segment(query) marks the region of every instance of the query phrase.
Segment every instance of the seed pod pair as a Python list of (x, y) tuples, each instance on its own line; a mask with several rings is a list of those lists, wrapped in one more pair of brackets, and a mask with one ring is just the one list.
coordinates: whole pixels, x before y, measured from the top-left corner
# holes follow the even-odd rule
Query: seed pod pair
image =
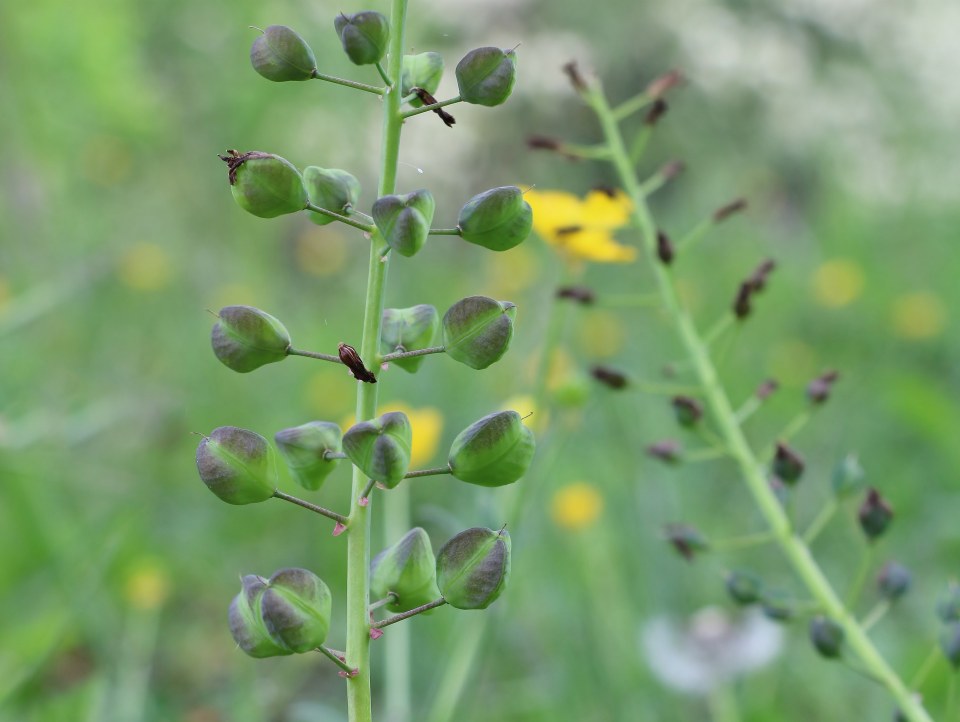
[[(357, 203), (361, 189), (359, 182), (351, 173), (338, 169), (326, 169), (315, 166), (309, 166), (303, 170), (303, 179), (310, 201), (314, 205), (345, 216), (350, 216)], [(316, 225), (325, 225), (335, 221), (332, 217), (312, 211), (307, 214)]]
[(234, 599), (229, 608), (229, 624), (232, 635), (240, 648), (250, 656), (258, 658), (286, 655), (311, 651), (323, 644), (328, 634), (331, 611), (331, 596), (327, 585), (309, 570), (288, 567), (278, 571), (267, 580), (253, 574), (242, 577), (242, 590)]
[(475, 369), (483, 369), (497, 361), (506, 353), (513, 336), (513, 325), (516, 313), (516, 305), (510, 302), (499, 302), (485, 296), (472, 296), (463, 299), (450, 307), (444, 316), (442, 324), (445, 351), (449, 357)]
[(524, 200), (522, 191), (516, 186), (506, 186), (488, 190), (471, 198), (461, 209), (458, 220), (461, 237), (466, 241), (496, 251), (504, 251), (512, 248), (523, 242), (531, 232), (533, 219), (531, 206)]
[(253, 68), (262, 76), (274, 82), (301, 81), (312, 79), (316, 71), (316, 60), (312, 49), (298, 34), (289, 27), (276, 25), (267, 27), (251, 46), (250, 57)]
[[(440, 317), (436, 308), (425, 303), (408, 308), (396, 309), (384, 309), (382, 319), (381, 352), (385, 354), (401, 351), (410, 351), (421, 350), (433, 346), (440, 328)], [(416, 372), (425, 359), (425, 356), (415, 356), (410, 358), (393, 360), (392, 363), (410, 373)]]
[(493, 487), (505, 485), (515, 482), (525, 474), (531, 464), (535, 450), (534, 434), (522, 422), (520, 415), (515, 411), (502, 411), (485, 416), (458, 434), (451, 447), (448, 460), (452, 475), (461, 481), (482, 486)]
[(389, 488), (395, 488), (404, 477), (409, 468), (412, 442), (412, 429), (408, 418), (403, 412), (389, 412), (375, 419), (355, 424), (344, 434), (342, 442), (343, 450), (351, 461), (355, 465), (368, 477), (377, 481)]
[(377, 199), (373, 206), (372, 215), (375, 224), (389, 247), (403, 256), (410, 257), (416, 254), (424, 245), (428, 237), (435, 209), (435, 202), (431, 193), (424, 188), (405, 195), (388, 195)]
[(386, 606), (391, 612), (400, 613), (431, 602), (441, 596), (436, 581), (436, 561), (429, 537), (422, 528), (416, 527), (392, 546), (379, 553), (371, 562), (371, 596), (375, 599), (385, 598), (392, 593), (396, 600)]
[(339, 458), (328, 458), (328, 454), (341, 452), (342, 446), (342, 436), (340, 428), (334, 423), (322, 421), (314, 421), (299, 426), (285, 429), (276, 433), (274, 438), (278, 449), (297, 483), (305, 489), (314, 491), (320, 488), (323, 482), (339, 463)]

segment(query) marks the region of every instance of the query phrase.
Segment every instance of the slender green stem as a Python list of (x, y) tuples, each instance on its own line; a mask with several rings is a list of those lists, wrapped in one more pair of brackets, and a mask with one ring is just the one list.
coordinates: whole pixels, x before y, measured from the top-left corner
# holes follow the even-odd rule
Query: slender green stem
[(616, 121), (620, 122), (653, 103), (654, 99), (645, 91), (623, 102), (611, 111)]
[(382, 96), (386, 93), (386, 89), (378, 86), (374, 86), (329, 75), (313, 70), (313, 78), (374, 94)]
[(942, 652), (938, 643), (934, 643), (929, 652), (915, 674), (911, 679), (909, 683), (910, 688), (916, 690), (921, 687), (937, 662), (942, 656)]
[(732, 326), (736, 319), (732, 313), (727, 313), (718, 320), (707, 332), (703, 337), (703, 341), (705, 345), (710, 346), (728, 330)]
[(660, 302), (660, 297), (656, 294), (622, 294), (624, 295), (601, 296), (598, 300), (596, 305), (609, 308), (635, 308), (646, 307), (653, 308), (659, 306)]
[(339, 357), (339, 356), (302, 350), (290, 347), (286, 350), (287, 355), (293, 355), (322, 360), (334, 363), (343, 364)]
[(458, 226), (454, 228), (431, 228), (429, 232), (430, 235), (447, 235), (460, 236), (462, 232)]
[(861, 626), (866, 633), (880, 621), (889, 611), (891, 607), (891, 603), (889, 599), (883, 599), (876, 603), (876, 604), (864, 618), (861, 623)]
[(338, 513), (312, 503), (287, 494), (275, 489), (273, 496), (277, 498), (307, 509), (344, 525), (348, 525), (348, 518)]
[(449, 466), (440, 467), (427, 469), (410, 471), (405, 474), (404, 478), (416, 478), (437, 475), (449, 474), (453, 472)]
[(324, 215), (368, 233), (373, 233), (376, 229), (375, 225), (364, 223), (308, 202), (304, 209)]
[(394, 361), (400, 359), (413, 358), (426, 355), (444, 353), (446, 348), (442, 345), (437, 347), (431, 347), (417, 350), (394, 352), (380, 357), (381, 363)]
[[(354, 466), (352, 485), (348, 543), (347, 592), (347, 630), (346, 663), (357, 670), (357, 675), (347, 678), (349, 722), (372, 722), (370, 661), (369, 572), (371, 538), (370, 517), (371, 505), (361, 503), (362, 492), (369, 480)], [(381, 256), (385, 244), (379, 232), (372, 232), (361, 346), (361, 358), (373, 359), (379, 352), (384, 302), (384, 290), (390, 260)], [(386, 89), (383, 104), (383, 130), (381, 154), (381, 173), (377, 196), (381, 197), (395, 193), (402, 122), (400, 113), (401, 91), (398, 83)], [(404, 48), (404, 34), (407, 6), (406, 0), (391, 0), (389, 59), (389, 77), (400, 78)], [(358, 383), (356, 416), (357, 422), (376, 417), (378, 384)]]
[(831, 496), (803, 534), (802, 538), (805, 544), (810, 547), (835, 514), (839, 507), (836, 497)]
[(388, 87), (388, 93), (390, 87), (393, 83), (391, 76), (384, 68), (380, 62), (376, 62), (376, 68), (379, 74), (384, 82)]
[(344, 671), (348, 677), (353, 677), (358, 670), (355, 668), (351, 668), (335, 651), (321, 645), (315, 649), (325, 656)]
[(870, 542), (864, 549), (855, 575), (846, 596), (845, 603), (847, 608), (851, 610), (855, 607), (859, 600), (873, 565), (875, 556), (875, 546)]
[(369, 500), (369, 496), (374, 488), (376, 484), (376, 479), (369, 479), (366, 484), (361, 494), (361, 498)]
[(722, 683), (715, 686), (709, 695), (708, 700), (709, 709), (712, 722), (740, 722), (741, 717), (739, 711), (734, 688), (728, 683), (726, 684)]
[(706, 235), (709, 230), (713, 227), (714, 223), (712, 217), (703, 220), (684, 236), (674, 243), (678, 255), (682, 253), (687, 252)]
[(418, 108), (411, 109), (406, 111), (401, 114), (403, 119), (405, 119), (424, 113), (428, 112), (450, 105), (461, 102), (462, 99), (459, 95), (452, 98), (429, 105), (422, 106)]
[[(800, 537), (795, 534), (788, 518), (767, 481), (764, 468), (748, 443), (736, 419), (731, 404), (706, 347), (698, 333), (692, 319), (680, 302), (670, 274), (662, 264), (652, 264), (652, 269), (667, 312), (671, 318), (706, 394), (705, 400), (720, 433), (738, 464), (745, 484), (789, 564), (823, 611), (843, 627), (848, 645), (866, 667), (888, 690), (909, 722), (932, 722), (931, 718), (882, 656), (840, 598)], [(597, 115), (607, 142), (613, 152), (613, 163), (624, 189), (634, 204), (633, 214), (641, 233), (650, 258), (655, 258), (656, 226), (626, 150), (617, 120), (598, 87), (591, 87), (585, 97)]]
[(742, 426), (744, 422), (752, 416), (762, 405), (763, 401), (756, 395), (752, 395), (735, 411), (735, 421)]
[(371, 628), (377, 629), (381, 629), (440, 606), (447, 604), (446, 600), (442, 597), (433, 601), (410, 610), (386, 618), (378, 622), (372, 623)]
[(653, 134), (653, 126), (645, 123), (637, 133), (630, 147), (629, 154), (631, 163), (635, 166), (640, 162)]
[(681, 457), (683, 462), (698, 462), (709, 461), (728, 456), (729, 452), (726, 448), (713, 446), (683, 452)]
[(396, 594), (390, 591), (386, 597), (370, 604), (368, 608), (368, 612), (372, 612), (382, 607), (395, 602), (399, 598)]
[(733, 551), (747, 549), (765, 545), (776, 541), (775, 535), (768, 531), (767, 531), (725, 539), (710, 541), (710, 546), (716, 549), (726, 551)]

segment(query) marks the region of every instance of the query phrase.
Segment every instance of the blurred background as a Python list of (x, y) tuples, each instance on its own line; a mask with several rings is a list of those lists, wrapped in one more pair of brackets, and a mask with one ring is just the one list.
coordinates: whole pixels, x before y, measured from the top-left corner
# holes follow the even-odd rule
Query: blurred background
[[(270, 150), (297, 164), (345, 168), (361, 178), (365, 205), (375, 200), (380, 114), (376, 98), (324, 83), (269, 84), (249, 68), (250, 26), (291, 25), (313, 46), (321, 71), (373, 83), (375, 72), (349, 64), (331, 26), (338, 11), (390, 10), (385, 0), (354, 7), (324, 2), (40, 0), (0, 6), (0, 138), (0, 720), (237, 721), (345, 720), (343, 682), (318, 654), (255, 662), (234, 648), (224, 617), (241, 575), (303, 565), (324, 576), (334, 593), (333, 647), (342, 645), (344, 545), (320, 518), (274, 503), (236, 509), (219, 503), (196, 478), (194, 433), (234, 424), (265, 434), (317, 418), (345, 423), (352, 411), (355, 386), (337, 367), (296, 357), (242, 376), (220, 365), (209, 349), (210, 312), (229, 304), (253, 304), (282, 319), (299, 347), (330, 352), (340, 340), (358, 344), (367, 249), (352, 229), (313, 226), (305, 217), (258, 220), (235, 207), (217, 153), (229, 148)], [(570, 59), (602, 78), (613, 101), (629, 98), (671, 67), (685, 73), (642, 166), (650, 170), (679, 157), (688, 170), (652, 199), (664, 229), (679, 236), (735, 196), (748, 197), (749, 210), (718, 227), (681, 266), (682, 290), (703, 329), (728, 310), (738, 284), (766, 256), (779, 261), (771, 283), (725, 356), (723, 372), (734, 400), (744, 399), (768, 376), (782, 388), (748, 424), (751, 439), (762, 448), (804, 407), (805, 384), (827, 368), (842, 373), (830, 402), (792, 442), (809, 464), (793, 508), (804, 525), (828, 498), (832, 469), (851, 452), (896, 509), (896, 522), (876, 550), (870, 577), (891, 558), (914, 571), (914, 587), (873, 632), (881, 649), (908, 680), (936, 645), (935, 598), (957, 572), (960, 457), (956, 321), (960, 184), (958, 6), (953, 1), (835, 0), (637, 3), (624, 0), (411, 0), (407, 44), (411, 52), (440, 51), (449, 68), (437, 98), (455, 94), (454, 65), (473, 46), (520, 46), (518, 89), (502, 109), (454, 105), (455, 129), (427, 114), (406, 123), (400, 189), (431, 188), (438, 200), (437, 225), (453, 225), (462, 202), (488, 187), (510, 184), (577, 193), (614, 181), (607, 167), (526, 150), (532, 133), (592, 144), (599, 132), (559, 68)], [(432, 304), (442, 311), (462, 296), (484, 294), (519, 304), (517, 333), (510, 354), (482, 373), (434, 356), (413, 376), (392, 368), (381, 377), (382, 405), (408, 409), (417, 435), (419, 466), (438, 465), (454, 436), (474, 419), (507, 405), (531, 416), (541, 446), (515, 529), (512, 586), (493, 608), (477, 664), (449, 720), (798, 720), (847, 718), (854, 703), (861, 719), (891, 719), (893, 705), (880, 687), (844, 663), (822, 661), (808, 644), (805, 618), (777, 626), (735, 609), (722, 588), (725, 569), (749, 568), (802, 605), (803, 594), (775, 550), (762, 548), (682, 560), (663, 539), (664, 524), (686, 521), (716, 539), (757, 531), (761, 525), (730, 463), (667, 466), (645, 455), (646, 445), (669, 437), (698, 446), (675, 425), (667, 398), (606, 389), (587, 376), (597, 362), (652, 381), (681, 356), (675, 337), (656, 310), (615, 303), (556, 307), (552, 292), (569, 275), (614, 298), (652, 291), (646, 260), (569, 267), (535, 235), (517, 249), (497, 255), (447, 237), (435, 237), (416, 259), (393, 259), (386, 305)], [(429, 530), (436, 548), (457, 530), (476, 525), (500, 526), (511, 489), (476, 490), (433, 476), (411, 485), (414, 521)], [(428, 719), (461, 638), (480, 615), (447, 609), (413, 622), (415, 719)], [(818, 556), (841, 590), (854, 574), (865, 548), (850, 502), (815, 544)], [(922, 691), (937, 715), (947, 700), (948, 664), (936, 659)], [(311, 500), (345, 509), (349, 470), (344, 466)], [(541, 360), (551, 320), (561, 340), (545, 367)], [(540, 368), (550, 368), (545, 399), (533, 399)], [(865, 614), (878, 599), (870, 582), (857, 609)], [(627, 246), (638, 240), (625, 228), (616, 237)]]

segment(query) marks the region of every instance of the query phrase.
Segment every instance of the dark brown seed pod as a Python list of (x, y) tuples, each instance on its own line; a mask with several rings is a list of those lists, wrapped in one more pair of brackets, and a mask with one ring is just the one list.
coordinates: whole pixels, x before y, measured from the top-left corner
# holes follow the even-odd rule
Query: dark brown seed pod
[(580, 72), (578, 67), (576, 61), (570, 61), (562, 66), (562, 69), (569, 79), (575, 90), (579, 93), (584, 93), (587, 89), (587, 84)]
[(658, 99), (668, 91), (680, 83), (683, 79), (682, 74), (677, 70), (672, 70), (651, 81), (644, 92), (651, 98)]
[(809, 383), (807, 387), (807, 395), (811, 402), (817, 404), (821, 404), (828, 400), (834, 384), (839, 379), (839, 372), (832, 370), (822, 374)]
[(644, 124), (650, 126), (655, 126), (668, 110), (668, 104), (662, 99), (658, 98), (653, 104), (650, 109), (646, 114), (644, 120)]
[(670, 265), (674, 260), (676, 253), (674, 245), (667, 235), (663, 231), (658, 231), (657, 236), (657, 255), (660, 261), (665, 265)]
[(712, 218), (715, 223), (721, 222), (733, 214), (743, 211), (747, 206), (747, 201), (741, 197), (715, 210), (712, 217)]
[(564, 286), (557, 289), (555, 295), (557, 299), (571, 300), (579, 303), (583, 305), (590, 305), (594, 303), (596, 299), (594, 291), (588, 287), (584, 286)]
[(591, 368), (591, 374), (596, 380), (614, 390), (620, 390), (626, 387), (628, 383), (627, 375), (608, 367), (598, 365)]
[(751, 302), (751, 297), (754, 291), (753, 287), (749, 281), (743, 281), (740, 285), (736, 296), (734, 300), (733, 309), (736, 318), (741, 319), (745, 319), (750, 313), (752, 309)]
[(648, 455), (666, 463), (676, 463), (680, 461), (682, 450), (680, 443), (675, 440), (669, 439), (665, 439), (649, 445), (646, 449)]
[(756, 398), (762, 401), (770, 397), (779, 387), (779, 382), (774, 379), (770, 378), (761, 383), (756, 390), (755, 393)]
[(342, 363), (348, 367), (355, 379), (363, 382), (372, 383), (377, 383), (377, 379), (375, 375), (366, 368), (356, 349), (349, 345), (341, 342), (338, 346), (338, 354)]

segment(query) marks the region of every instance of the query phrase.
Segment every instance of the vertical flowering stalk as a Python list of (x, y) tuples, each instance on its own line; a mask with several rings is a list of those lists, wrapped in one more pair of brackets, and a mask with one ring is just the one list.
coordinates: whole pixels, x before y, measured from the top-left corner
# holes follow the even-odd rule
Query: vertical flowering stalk
[[(433, 98), (444, 66), (437, 53), (403, 55), (407, 0), (393, 0), (390, 19), (372, 10), (336, 17), (333, 24), (347, 57), (357, 66), (373, 66), (384, 85), (373, 85), (319, 73), (312, 49), (293, 29), (271, 25), (254, 41), (250, 56), (255, 71), (272, 82), (320, 80), (382, 97), (382, 133), (379, 190), (368, 214), (358, 210), (360, 184), (348, 171), (312, 166), (303, 169), (269, 152), (230, 150), (219, 157), (227, 164), (230, 189), (239, 207), (262, 219), (303, 212), (317, 225), (338, 222), (359, 230), (370, 244), (364, 313), (358, 348), (340, 341), (336, 354), (295, 349), (289, 332), (275, 316), (245, 305), (222, 308), (210, 337), (215, 355), (230, 369), (243, 374), (294, 355), (342, 365), (357, 386), (356, 423), (344, 432), (332, 421), (312, 421), (276, 432), (274, 445), (255, 431), (224, 425), (203, 438), (197, 452), (198, 472), (209, 489), (226, 503), (241, 505), (278, 498), (334, 521), (333, 535), (346, 537), (347, 569), (345, 651), (327, 648), (331, 611), (338, 597), (320, 577), (305, 569), (283, 568), (268, 578), (247, 574), (230, 608), (230, 629), (241, 650), (256, 658), (318, 651), (335, 664), (346, 681), (349, 722), (372, 720), (370, 644), (402, 620), (446, 605), (465, 610), (485, 609), (503, 593), (509, 578), (511, 545), (508, 531), (472, 528), (453, 536), (435, 555), (428, 534), (420, 528), (397, 532), (409, 524), (406, 496), (387, 530), (401, 537), (372, 559), (371, 528), (374, 489), (393, 490), (411, 478), (445, 473), (465, 483), (493, 487), (514, 483), (523, 476), (533, 459), (534, 439), (515, 411), (488, 414), (461, 432), (452, 445), (445, 467), (411, 471), (412, 426), (403, 411), (378, 414), (377, 399), (381, 372), (392, 366), (414, 374), (428, 355), (443, 354), (474, 369), (484, 369), (504, 357), (514, 334), (515, 304), (471, 295), (452, 305), (443, 316), (427, 303), (397, 310), (383, 308), (387, 272), (393, 256), (414, 257), (433, 235), (452, 236), (492, 251), (506, 251), (522, 242), (531, 231), (532, 213), (517, 187), (494, 188), (474, 196), (461, 208), (456, 229), (432, 228), (435, 200), (427, 188), (398, 194), (398, 160), (403, 122), (432, 110), (447, 129), (456, 125), (453, 116), (441, 108), (460, 102), (496, 107), (508, 98), (515, 82), (515, 53), (491, 47), (470, 51), (455, 68), (460, 95), (442, 102)], [(302, 488), (318, 492), (344, 458), (352, 465), (350, 510), (345, 515), (279, 490), (278, 458)], [(389, 665), (402, 673), (387, 684), (390, 709), (400, 721), (409, 716), (408, 668), (410, 660), (402, 634)]]

